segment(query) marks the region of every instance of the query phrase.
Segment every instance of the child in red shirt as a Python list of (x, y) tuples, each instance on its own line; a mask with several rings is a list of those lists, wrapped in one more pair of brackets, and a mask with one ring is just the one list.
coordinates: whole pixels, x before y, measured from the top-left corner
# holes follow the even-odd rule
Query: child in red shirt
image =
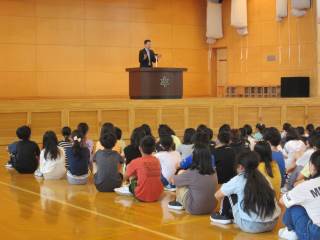
[(145, 136), (142, 140), (139, 148), (143, 156), (133, 161), (128, 165), (124, 178), (125, 181), (130, 178), (134, 178), (130, 183), (129, 189), (132, 194), (139, 200), (145, 202), (152, 202), (157, 201), (160, 197), (163, 191), (163, 185), (161, 181), (161, 168), (159, 160), (151, 154), (155, 151), (155, 139), (150, 136)]

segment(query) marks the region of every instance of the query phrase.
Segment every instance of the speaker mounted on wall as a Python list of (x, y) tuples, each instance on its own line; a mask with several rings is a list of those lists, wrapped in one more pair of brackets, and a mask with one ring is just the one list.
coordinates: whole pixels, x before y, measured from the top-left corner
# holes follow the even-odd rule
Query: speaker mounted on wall
[(308, 97), (310, 96), (310, 78), (308, 77), (282, 77), (281, 80), (281, 97), (285, 98)]

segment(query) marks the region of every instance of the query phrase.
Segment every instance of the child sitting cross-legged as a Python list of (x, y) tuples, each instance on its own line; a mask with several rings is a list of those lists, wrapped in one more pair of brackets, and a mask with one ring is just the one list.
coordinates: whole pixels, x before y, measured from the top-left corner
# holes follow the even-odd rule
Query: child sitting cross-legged
[(203, 144), (198, 146), (194, 149), (193, 156), (193, 160), (191, 165), (189, 169), (185, 171), (180, 171), (180, 173), (172, 178), (172, 183), (177, 187), (176, 194), (176, 200), (168, 203), (168, 209), (181, 210), (185, 209), (188, 213), (195, 215), (206, 214), (212, 213), (216, 206), (216, 200), (213, 193), (217, 190), (217, 177), (215, 172), (212, 166), (212, 158), (210, 149), (208, 145)]
[(95, 154), (93, 160), (96, 164), (97, 168), (97, 171), (94, 176), (94, 182), (97, 190), (101, 192), (113, 192), (115, 188), (119, 188), (121, 186), (123, 178), (122, 174), (120, 173), (122, 165), (124, 161), (118, 152), (112, 150), (115, 145), (117, 141), (116, 135), (109, 131), (100, 137), (100, 142), (104, 149), (102, 150), (98, 150)]
[[(277, 204), (275, 193), (268, 181), (258, 169), (259, 161), (259, 156), (256, 152), (246, 151), (239, 154), (236, 159), (237, 171), (238, 175), (234, 177), (228, 182), (222, 185), (221, 189), (214, 195), (218, 200), (222, 200), (225, 196), (229, 197), (235, 224), (239, 226), (242, 231), (250, 233), (258, 233), (272, 231), (276, 225), (281, 212), (281, 211)], [(215, 213), (210, 218), (213, 223), (225, 224), (223, 220), (221, 223), (219, 215)]]
[(142, 157), (136, 159), (130, 163), (127, 167), (126, 172), (124, 176), (124, 180), (126, 181), (130, 180), (129, 191), (139, 200), (145, 202), (154, 202), (158, 200), (161, 196), (163, 192), (163, 185), (161, 181), (161, 168), (160, 163), (158, 159), (152, 155), (155, 150), (155, 139), (151, 136), (145, 136), (141, 141), (140, 146), (140, 150), (142, 154)]

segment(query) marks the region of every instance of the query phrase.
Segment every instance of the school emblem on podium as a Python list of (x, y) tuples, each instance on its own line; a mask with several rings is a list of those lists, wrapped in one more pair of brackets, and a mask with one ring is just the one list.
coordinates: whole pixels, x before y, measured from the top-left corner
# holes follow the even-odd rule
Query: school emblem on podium
[(164, 75), (160, 80), (160, 85), (165, 88), (167, 88), (170, 84), (170, 79)]

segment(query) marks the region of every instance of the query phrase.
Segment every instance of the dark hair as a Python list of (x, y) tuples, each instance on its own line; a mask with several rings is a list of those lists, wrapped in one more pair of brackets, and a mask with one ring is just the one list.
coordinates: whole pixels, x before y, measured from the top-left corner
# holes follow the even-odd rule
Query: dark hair
[(24, 141), (29, 140), (31, 135), (31, 128), (29, 126), (25, 125), (20, 127), (16, 130), (16, 134), (18, 138)]
[(300, 140), (300, 137), (296, 129), (292, 127), (291, 127), (287, 130), (286, 139), (287, 142), (291, 140)]
[(101, 136), (100, 137), (100, 142), (103, 147), (107, 149), (112, 149), (115, 145), (117, 141), (117, 138), (114, 133), (108, 132), (106, 133)]
[(219, 132), (222, 131), (231, 131), (231, 126), (229, 124), (225, 124), (223, 125), (219, 128)]
[(266, 163), (265, 164), (265, 170), (268, 176), (272, 178), (274, 177), (272, 169), (272, 151), (269, 143), (268, 143), (264, 141), (259, 141), (261, 142), (257, 142), (254, 148), (254, 151), (258, 153), (260, 157), (260, 162)]
[(241, 142), (241, 140), (240, 133), (238, 129), (232, 129), (230, 132), (230, 139), (232, 143), (237, 143)]
[(152, 41), (150, 39), (146, 39), (145, 41), (144, 39), (144, 44), (146, 44)]
[(173, 139), (171, 135), (164, 135), (160, 137), (160, 144), (164, 152), (165, 151), (171, 151), (173, 149), (174, 143)]
[(160, 124), (158, 128), (158, 133), (159, 137), (163, 136), (164, 135), (176, 135), (175, 133), (168, 125), (164, 124)]
[(64, 138), (64, 141), (69, 142), (70, 142), (71, 130), (71, 128), (67, 126), (66, 126), (62, 128), (61, 133)]
[(259, 123), (257, 125), (256, 123), (256, 128), (260, 133), (264, 133), (262, 132), (264, 131), (266, 127), (265, 124)]
[(115, 134), (115, 128), (113, 124), (109, 122), (104, 123), (101, 127), (100, 134), (100, 136), (101, 136), (105, 134), (106, 133), (111, 132)]
[(43, 136), (43, 142), (44, 154), (44, 158), (47, 159), (50, 157), (51, 160), (56, 160), (59, 155), (60, 157), (60, 152), (58, 146), (58, 140), (56, 135), (55, 132), (51, 131), (47, 131)]
[(146, 134), (143, 128), (141, 127), (137, 127), (139, 128), (135, 128), (132, 132), (130, 140), (131, 141), (131, 145), (137, 148), (139, 148), (141, 141), (146, 135)]
[(208, 146), (210, 141), (208, 136), (206, 132), (202, 131), (198, 132), (196, 132), (193, 137), (194, 148), (198, 145), (204, 144)]
[(264, 133), (264, 140), (269, 142), (272, 146), (276, 147), (280, 145), (281, 139), (281, 135), (278, 129), (277, 129), (273, 127), (269, 127), (271, 128), (267, 128)]
[(230, 133), (229, 131), (220, 131), (218, 134), (218, 139), (220, 143), (225, 144), (229, 144), (230, 142), (230, 136), (231, 138)]
[(310, 147), (314, 147), (318, 149), (316, 150), (320, 150), (320, 134), (311, 134), (313, 135), (309, 136), (308, 141)]
[(243, 129), (245, 129), (247, 135), (252, 135), (253, 131), (252, 127), (250, 126), (252, 125), (246, 124), (243, 126)]
[(89, 130), (89, 127), (87, 123), (83, 122), (82, 122), (78, 124), (77, 130), (81, 132), (83, 137), (85, 137), (87, 134)]
[(141, 149), (144, 154), (151, 155), (155, 150), (155, 146), (156, 144), (155, 139), (151, 136), (145, 136), (141, 141), (140, 145)]
[(115, 128), (115, 133), (117, 140), (120, 140), (122, 137), (122, 130), (120, 128), (116, 127)]
[(309, 134), (312, 134), (315, 130), (315, 126), (313, 124), (309, 124), (306, 126), (306, 130), (307, 130)]
[(196, 132), (196, 130), (192, 128), (187, 128), (186, 130), (185, 128), (183, 140), (183, 144), (189, 145), (192, 144), (192, 140), (194, 135)]
[(144, 131), (145, 133), (145, 135), (152, 136), (152, 132), (151, 127), (147, 124), (142, 124), (141, 127)]
[(310, 177), (313, 178), (315, 178), (320, 177), (320, 152), (319, 150), (315, 152), (311, 155), (310, 161), (315, 168), (317, 172), (314, 176)]
[(283, 125), (283, 129), (284, 131), (288, 131), (288, 129), (292, 127), (290, 123), (284, 123)]
[(301, 137), (305, 134), (305, 130), (304, 127), (300, 126), (299, 125), (296, 129), (298, 133), (300, 136)]
[(205, 124), (201, 124), (197, 127), (196, 131), (206, 131), (207, 127)]
[[(81, 154), (81, 150), (83, 146), (83, 134), (82, 132), (78, 130), (74, 130), (72, 133), (72, 137), (73, 145), (72, 147), (73, 153), (75, 156), (79, 156)], [(77, 138), (77, 140), (74, 139)], [(82, 140), (79, 140), (80, 139)]]
[(192, 156), (192, 163), (190, 167), (190, 169), (194, 169), (198, 170), (201, 175), (211, 175), (215, 173), (215, 172), (212, 166), (212, 157), (211, 152), (209, 146), (204, 144), (199, 144), (194, 150)]
[(264, 218), (270, 216), (272, 216), (276, 208), (275, 199), (275, 193), (267, 180), (258, 169), (259, 161), (259, 155), (255, 152), (248, 151), (244, 151), (239, 154), (236, 159), (237, 165), (241, 165), (244, 169), (244, 177), (247, 179), (244, 189), (243, 210), (250, 216), (252, 212), (260, 217)]

